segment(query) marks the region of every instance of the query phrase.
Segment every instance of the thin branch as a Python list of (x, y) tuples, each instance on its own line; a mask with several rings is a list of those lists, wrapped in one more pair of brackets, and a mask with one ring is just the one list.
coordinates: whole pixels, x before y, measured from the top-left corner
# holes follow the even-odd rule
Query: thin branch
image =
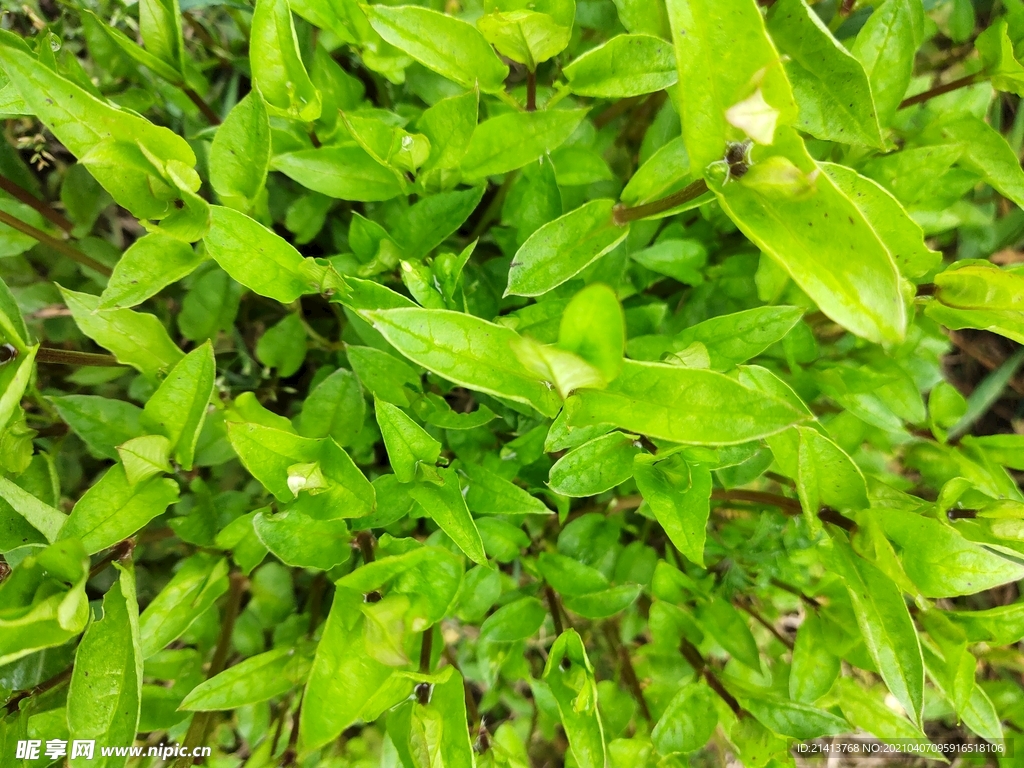
[(745, 601), (739, 601), (735, 604), (742, 610), (747, 613), (765, 628), (786, 647), (791, 650), (793, 649), (793, 642), (780, 633), (777, 628), (766, 619), (757, 611)]
[(52, 207), (6, 177), (0, 174), (0, 188), (23, 203), (30, 206), (58, 227), (69, 233), (73, 230), (74, 226), (69, 220)]
[[(229, 593), (218, 639), (207, 675), (207, 680), (212, 678), (224, 670), (230, 650), (233, 630), (240, 610), (242, 597), (247, 585), (247, 578), (240, 572), (233, 572), (230, 577)], [(183, 741), (191, 753), (195, 747), (206, 743), (212, 721), (213, 712), (204, 711), (195, 714)], [(181, 756), (174, 764), (173, 768), (187, 768), (195, 763), (192, 756)]]
[(206, 118), (210, 124), (215, 126), (220, 125), (222, 121), (220, 117), (206, 101), (195, 91), (191, 88), (183, 85), (181, 87), (183, 92), (187, 96)]
[(430, 673), (433, 639), (433, 627), (430, 627), (422, 633), (421, 645), (419, 663), (419, 669), (420, 673), (425, 674)]
[(777, 507), (785, 511), (799, 513), (803, 510), (798, 500), (772, 493), (752, 490), (724, 490), (714, 489), (711, 495), (711, 500), (728, 501), (739, 501), (763, 504)]
[(636, 96), (620, 100), (603, 111), (596, 116), (593, 121), (595, 127), (599, 130), (626, 113), (632, 108), (644, 100), (644, 96)]
[(106, 276), (111, 276), (112, 270), (108, 267), (82, 253), (65, 242), (53, 237), (42, 231), (12, 216), (4, 211), (0, 210), (0, 221), (14, 229), (52, 248), (65, 256), (82, 265), (90, 268)]
[(281, 762), (282, 766), (290, 766), (294, 765), (297, 755), (297, 746), (301, 713), (304, 702), (304, 695), (299, 701), (292, 718), (292, 725), (288, 743), (286, 748), (282, 755)]
[(471, 734), (475, 726), (480, 725), (480, 715), (476, 700), (469, 683), (462, 671), (454, 654), (449, 646), (446, 643), (443, 649), (443, 654), (447, 662), (459, 672), (463, 679), (464, 694), (467, 710), (468, 724)]
[(907, 98), (900, 103), (899, 109), (904, 109), (927, 101), (931, 99), (962, 88), (970, 86), (982, 81), (988, 77), (980, 73), (975, 73), (936, 87), (922, 93)]
[[(960, 333), (949, 331), (948, 337), (956, 347), (990, 371), (997, 370), (1006, 360), (998, 361), (993, 359), (978, 347), (969, 339)], [(1014, 378), (1009, 381), (1010, 387), (1019, 394), (1024, 395), (1024, 383)]]
[(361, 531), (357, 536), (357, 540), (360, 551), (365, 564), (373, 563), (375, 559), (372, 535), (367, 531)]
[(814, 608), (820, 607), (820, 602), (814, 598), (808, 596), (794, 586), (787, 584), (776, 578), (771, 578), (770, 584), (799, 598)]
[(123, 561), (131, 557), (137, 542), (133, 539), (127, 539), (120, 542), (110, 549), (107, 555), (99, 561), (91, 569), (89, 575), (90, 580), (105, 570), (111, 564), (115, 561)]
[(642, 716), (650, 723), (655, 722), (646, 701), (627, 648), (620, 642), (618, 625), (611, 621), (604, 623), (604, 631), (612, 649), (617, 655), (620, 661), (622, 676), (633, 696), (639, 706)]
[(115, 367), (123, 365), (114, 356), (110, 355), (72, 351), (49, 347), (41, 347), (37, 350), (35, 359), (36, 363), (80, 366), (103, 367)]
[(564, 628), (560, 608), (557, 597), (553, 589), (550, 585), (545, 585), (545, 594), (549, 607), (551, 613), (556, 634), (560, 636), (564, 632)]
[(738, 701), (729, 693), (701, 655), (697, 648), (684, 637), (681, 641), (681, 653), (698, 675), (702, 674), (709, 686), (730, 708), (737, 716), (741, 715), (744, 711)]
[(536, 99), (537, 95), (537, 80), (535, 71), (529, 71), (527, 75), (527, 92), (526, 111), (531, 112), (536, 111), (537, 105)]
[(38, 685), (33, 688), (23, 691), (15, 695), (5, 706), (5, 714), (10, 714), (16, 711), (24, 700), (52, 690), (60, 686), (69, 681), (72, 675), (73, 667), (68, 668)]
[(621, 204), (613, 208), (613, 222), (618, 226), (624, 226), (631, 222), (647, 218), (670, 211), (682, 205), (698, 198), (709, 190), (706, 181), (702, 178), (693, 182), (683, 189), (662, 199), (634, 207), (627, 207)]

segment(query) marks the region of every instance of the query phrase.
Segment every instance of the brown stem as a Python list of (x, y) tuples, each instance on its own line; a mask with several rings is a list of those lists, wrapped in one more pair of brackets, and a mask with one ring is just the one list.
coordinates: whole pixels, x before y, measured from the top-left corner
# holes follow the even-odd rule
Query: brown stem
[(10, 714), (16, 711), (23, 700), (36, 696), (54, 689), (69, 681), (72, 675), (73, 667), (68, 668), (38, 685), (33, 688), (23, 691), (15, 695), (5, 706), (5, 714)]
[(839, 10), (839, 14), (842, 16), (849, 16), (852, 12), (856, 3), (856, 0), (843, 0), (842, 4)]
[(195, 91), (191, 88), (183, 85), (182, 90), (186, 96), (187, 96), (206, 118), (210, 124), (215, 126), (220, 125), (222, 121), (220, 117), (206, 101)]
[(545, 585), (545, 594), (549, 607), (551, 613), (556, 634), (560, 636), (564, 631), (564, 626), (562, 620), (560, 608), (557, 597), (553, 589), (550, 585)]
[(599, 130), (627, 112), (636, 105), (640, 103), (644, 98), (643, 96), (636, 96), (620, 100), (597, 115), (593, 120), (595, 127)]
[(357, 536), (357, 540), (360, 551), (365, 564), (373, 563), (375, 559), (372, 537), (372, 534), (366, 531), (362, 531)]
[(110, 355), (72, 351), (48, 347), (39, 347), (35, 359), (36, 363), (98, 367), (114, 367), (122, 365), (114, 356)]
[(771, 493), (751, 490), (724, 490), (714, 489), (711, 495), (712, 500), (729, 501), (741, 501), (775, 506), (783, 510), (797, 513), (801, 512), (801, 506), (798, 500)]
[(728, 692), (714, 673), (708, 666), (697, 648), (684, 637), (681, 641), (681, 652), (685, 659), (695, 670), (698, 674), (702, 674), (709, 686), (730, 708), (738, 716), (742, 714), (743, 710), (738, 701)]
[[(799, 515), (803, 510), (798, 500), (772, 493), (750, 490), (722, 490), (714, 489), (711, 495), (712, 500), (729, 501), (740, 501), (775, 506), (788, 515)], [(818, 518), (823, 521), (837, 526), (847, 531), (853, 531), (857, 529), (856, 523), (835, 510), (824, 506), (818, 513)]]
[[(978, 362), (988, 370), (993, 371), (1001, 367), (1005, 360), (999, 361), (995, 360), (983, 351), (968, 338), (964, 334), (951, 331), (947, 335), (954, 345), (961, 351)], [(1007, 384), (1019, 394), (1024, 395), (1024, 383), (1014, 378)]]
[(686, 203), (696, 199), (708, 191), (708, 187), (705, 179), (698, 179), (680, 191), (659, 200), (633, 207), (627, 207), (620, 204), (613, 209), (613, 222), (618, 226), (624, 226), (630, 222), (651, 217), (669, 211)]
[(313, 147), (317, 149), (322, 147), (322, 144), (314, 130), (310, 129), (308, 132), (308, 137), (312, 143)]
[(304, 698), (300, 698), (299, 702), (293, 715), (291, 731), (289, 737), (288, 745), (282, 755), (282, 766), (290, 766), (294, 765), (297, 755), (297, 745), (301, 713), (304, 702)]
[(949, 509), (946, 514), (948, 519), (952, 521), (967, 519), (976, 519), (978, 515), (977, 510), (969, 509)]
[(96, 563), (91, 569), (89, 575), (89, 579), (93, 578), (97, 575), (105, 570), (109, 565), (115, 561), (123, 561), (131, 557), (135, 547), (136, 543), (133, 539), (127, 539), (120, 542), (110, 549), (106, 556)]
[(422, 634), (422, 637), (419, 662), (419, 670), (421, 674), (426, 674), (430, 673), (433, 640), (433, 627), (426, 629)]
[(623, 678), (640, 708), (642, 716), (650, 723), (655, 722), (646, 701), (627, 648), (620, 641), (618, 628), (614, 622), (610, 621), (604, 624), (604, 630), (610, 645), (619, 658)]
[(815, 608), (820, 607), (820, 602), (814, 598), (806, 595), (796, 588), (776, 578), (771, 578), (770, 583), (774, 586), (793, 595), (798, 597), (809, 605)]
[(480, 715), (474, 694), (468, 681), (462, 673), (461, 669), (450, 647), (446, 644), (443, 650), (443, 654), (447, 662), (458, 671), (463, 678), (464, 694), (467, 710), (468, 724), (471, 733), (480, 722)]
[(69, 233), (73, 230), (74, 226), (70, 221), (52, 207), (4, 176), (0, 175), (0, 188), (23, 203), (30, 206), (58, 227)]
[[(247, 585), (247, 578), (240, 572), (233, 572), (230, 577), (230, 583), (228, 596), (219, 636), (206, 678), (210, 679), (224, 670), (230, 650), (233, 630), (240, 610), (242, 597)], [(191, 753), (194, 748), (207, 743), (209, 730), (212, 723), (213, 712), (203, 712), (195, 714), (183, 741)], [(173, 768), (187, 768), (195, 763), (192, 756), (181, 756), (174, 764)]]
[(52, 248), (65, 256), (82, 265), (90, 268), (109, 277), (113, 271), (105, 265), (82, 253), (65, 242), (51, 236), (12, 216), (4, 211), (0, 210), (0, 221), (14, 229)]
[(980, 73), (975, 73), (936, 87), (922, 93), (907, 98), (900, 103), (899, 109), (907, 108), (927, 101), (931, 99), (956, 90), (965, 87), (975, 84), (986, 78)]
[(307, 635), (312, 637), (319, 622), (322, 610), (323, 597), (326, 587), (327, 578), (325, 572), (319, 572), (311, 584), (309, 599), (309, 606), (310, 616)]
[(786, 647), (791, 650), (793, 649), (793, 642), (780, 633), (774, 625), (769, 622), (757, 611), (751, 606), (744, 601), (738, 601), (737, 606), (742, 610), (747, 613), (765, 628)]
[(535, 71), (529, 71), (527, 75), (527, 90), (526, 111), (531, 112), (536, 111), (537, 105), (536, 101), (537, 91), (537, 80)]

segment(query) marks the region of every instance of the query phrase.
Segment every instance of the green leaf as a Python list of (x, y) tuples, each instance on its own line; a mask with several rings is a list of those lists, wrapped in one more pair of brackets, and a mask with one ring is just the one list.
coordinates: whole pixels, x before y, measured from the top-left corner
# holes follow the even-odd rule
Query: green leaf
[(270, 161), (271, 147), (270, 126), (267, 107), (259, 91), (254, 89), (234, 106), (214, 137), (210, 151), (210, 182), (220, 199), (225, 205), (243, 210), (250, 208), (265, 185)]
[(171, 579), (150, 603), (140, 617), (140, 642), (143, 658), (148, 659), (179, 637), (228, 590), (228, 564), (226, 559), (205, 553), (198, 553), (184, 560)]
[(19, 355), (14, 361), (10, 361), (0, 369), (0, 386), (4, 388), (0, 394), (0, 430), (6, 428), (17, 410), (35, 369), (34, 363), (38, 345), (27, 348), (27, 353)]
[(29, 334), (25, 321), (15, 299), (6, 283), (0, 278), (0, 339), (10, 343), (21, 352), (26, 351)]
[(63, 513), (40, 500), (7, 478), (0, 476), (0, 496), (7, 504), (45, 537), (47, 541), (52, 543), (57, 540), (59, 533), (67, 518)]
[(1024, 302), (1021, 298), (1021, 291), (1024, 287), (1024, 276), (1001, 270), (987, 263), (976, 262), (957, 268), (951, 268), (935, 277), (935, 284), (939, 287), (935, 295), (936, 301), (925, 306), (929, 316), (954, 329), (966, 327), (985, 328), (1018, 341), (1024, 337)]
[(613, 432), (594, 439), (571, 451), (557, 461), (550, 470), (549, 485), (557, 493), (572, 497), (584, 497), (598, 495), (628, 480), (633, 474), (633, 460), (640, 450), (635, 443), (635, 437), (617, 432)]
[(442, 100), (425, 110), (417, 122), (417, 127), (430, 141), (431, 153), (424, 166), (424, 170), (457, 168), (468, 149), (469, 142), (477, 125), (479, 94), (475, 89)]
[(363, 603), (363, 594), (340, 586), (336, 590), (331, 610), (321, 636), (303, 697), (307, 701), (318, 702), (319, 706), (303, 707), (299, 725), (300, 745), (304, 751), (315, 749), (335, 739), (343, 730), (359, 720), (361, 711), (374, 694), (392, 674), (392, 668), (376, 660), (367, 652), (361, 620), (353, 618), (360, 616), (359, 606)]
[[(824, 313), (851, 332), (878, 343), (896, 343), (904, 337), (907, 319), (896, 268), (887, 249), (860, 211), (827, 176), (821, 175), (796, 133), (783, 131), (773, 148), (755, 149), (753, 167), (741, 180), (711, 185), (724, 209), (746, 236), (771, 256), (818, 305)], [(755, 179), (758, 163), (768, 163), (771, 157), (789, 163), (807, 177), (813, 193), (795, 197), (771, 189), (759, 188)]]
[(411, 308), (378, 310), (364, 313), (378, 331), (407, 358), (444, 378), (475, 390), (531, 405), (543, 414), (553, 416), (559, 408), (557, 395), (524, 369), (511, 353), (514, 341), (519, 338), (513, 331), (469, 315), (450, 311)]
[[(521, 168), (562, 145), (573, 133), (585, 118), (588, 110), (556, 110), (525, 112), (508, 112), (486, 120), (476, 128), (461, 164), (463, 178), (468, 182), (502, 174)], [(508, 140), (511, 136), (517, 137), (513, 143)]]
[(691, 464), (674, 458), (652, 465), (636, 461), (633, 471), (637, 486), (654, 515), (675, 547), (692, 562), (704, 567), (704, 548), (707, 524), (710, 512), (710, 499), (712, 487), (711, 473), (705, 465)]
[(198, 254), (187, 243), (156, 231), (138, 239), (121, 257), (100, 298), (99, 308), (104, 309), (134, 306), (157, 294), (164, 288), (190, 274), (203, 260), (203, 256)]
[(1013, 43), (1008, 32), (1008, 25), (1005, 18), (1001, 18), (981, 33), (975, 41), (975, 46), (981, 58), (986, 73), (995, 90), (1020, 94), (1024, 87), (1024, 68), (1018, 60), (1014, 52)]
[(649, 358), (659, 357), (667, 353), (679, 353), (696, 342), (704, 345), (707, 349), (712, 367), (717, 370), (727, 370), (761, 354), (770, 346), (782, 340), (800, 320), (804, 312), (802, 308), (787, 306), (766, 306), (715, 317), (689, 327), (670, 339), (659, 336), (639, 337), (630, 341), (630, 350), (634, 357)]
[(627, 98), (654, 92), (669, 88), (676, 84), (678, 77), (674, 52), (672, 45), (659, 37), (643, 34), (619, 35), (573, 60), (563, 71), (569, 81), (572, 92), (578, 95), (602, 98)]
[(960, 148), (959, 165), (982, 176), (985, 182), (1018, 205), (1024, 205), (1024, 173), (1013, 150), (1002, 136), (982, 119), (968, 114), (953, 114), (930, 125), (921, 135), (921, 141), (934, 145), (951, 144)]
[(138, 142), (164, 162), (175, 160), (190, 168), (196, 164), (195, 155), (185, 139), (132, 113), (115, 108), (101, 101), (25, 53), (10, 46), (0, 45), (0, 63), (19, 90), (32, 111), (71, 153), (80, 158), (101, 142), (112, 139), (129, 143)]
[(174, 472), (169, 462), (171, 448), (170, 441), (162, 435), (149, 435), (132, 439), (117, 448), (129, 485), (135, 485), (148, 479), (158, 474)]
[(502, 90), (509, 70), (499, 59), (481, 33), (468, 23), (427, 8), (411, 6), (390, 7), (374, 5), (362, 6), (373, 29), (387, 41), (433, 71), (467, 88), (472, 88), (477, 84), (483, 93), (495, 93)]
[(700, 285), (704, 280), (701, 270), (706, 264), (708, 259), (707, 249), (700, 241), (681, 239), (667, 239), (629, 255), (632, 259), (647, 269), (662, 275), (669, 276), (682, 283), (690, 285)]
[(253, 519), (255, 533), (271, 553), (291, 567), (315, 568), (326, 571), (348, 560), (351, 555), (347, 523), (343, 520), (316, 520), (298, 510), (289, 510), (273, 515), (261, 510)]
[(365, 420), (365, 403), (359, 381), (351, 371), (338, 369), (321, 381), (309, 394), (303, 404), (298, 423), (299, 433), (305, 437), (318, 438), (330, 436), (341, 446), (352, 445)]
[[(781, 399), (754, 391), (719, 373), (660, 364), (627, 361), (619, 377), (604, 390), (582, 390), (567, 401), (570, 426), (610, 424), (631, 432), (676, 442), (710, 445), (738, 444), (776, 433), (807, 418)], [(715, 420), (705, 418), (706, 413), (715, 413)]]
[(884, 697), (866, 690), (852, 678), (839, 677), (836, 688), (838, 703), (845, 717), (851, 724), (868, 732), (883, 740), (910, 739), (918, 740), (925, 738), (922, 732), (912, 723), (892, 710), (884, 701)]
[(6, 665), (41, 649), (62, 645), (78, 635), (85, 629), (91, 612), (84, 587), (88, 578), (89, 560), (77, 541), (61, 541), (26, 556), (0, 585), (0, 605), (5, 606), (0, 618), (0, 665)]
[(149, 52), (175, 70), (182, 73), (185, 63), (185, 53), (181, 23), (181, 12), (178, 0), (139, 0), (139, 26), (144, 44)]
[(851, 51), (864, 67), (870, 82), (879, 122), (883, 128), (891, 124), (901, 101), (905, 96), (913, 74), (915, 54), (924, 37), (924, 14), (921, 0), (890, 0), (877, 8), (877, 12), (870, 15), (858, 34)]
[(798, 108), (799, 115), (797, 125), (800, 129), (820, 139), (875, 148), (885, 150), (885, 144), (880, 131), (870, 84), (862, 64), (837, 41), (816, 13), (809, 8), (804, 0), (781, 0), (771, 7), (767, 23), (768, 30), (782, 53), (790, 58), (786, 70)]
[(180, 709), (191, 711), (231, 710), (265, 701), (283, 695), (304, 682), (310, 670), (312, 662), (304, 647), (284, 646), (248, 658), (196, 686), (181, 703)]
[(820, 167), (831, 179), (839, 190), (855, 204), (886, 246), (899, 271), (907, 278), (919, 278), (929, 273), (941, 264), (942, 258), (940, 253), (932, 250), (925, 244), (923, 231), (891, 193), (877, 183), (844, 166), (831, 163), (819, 163)]
[(212, 206), (211, 228), (204, 238), (207, 253), (235, 280), (257, 293), (285, 304), (293, 302), (303, 294), (317, 292), (319, 288), (316, 266), (303, 259), (296, 249), (276, 234), (242, 213), (219, 206)]
[(377, 420), (392, 469), (400, 482), (411, 482), (416, 479), (418, 466), (421, 462), (428, 466), (433, 466), (438, 460), (442, 446), (400, 408), (383, 401), (375, 399), (374, 407)]
[(206, 342), (183, 358), (171, 371), (145, 405), (142, 423), (150, 429), (168, 438), (176, 461), (186, 470), (191, 470), (197, 443), (214, 389), (214, 382), (216, 375), (216, 364), (211, 344)]
[(604, 378), (610, 382), (622, 371), (625, 335), (625, 323), (621, 306), (613, 290), (604, 284), (594, 284), (577, 293), (565, 308), (559, 327), (559, 347), (576, 354), (599, 370)]
[[(139, 629), (139, 612), (136, 595), (134, 570), (131, 564), (126, 567), (115, 564), (120, 576), (103, 598), (103, 618), (90, 625), (77, 649), (67, 700), (67, 721), (71, 740), (90, 739), (105, 744), (131, 744), (134, 740), (139, 722), (143, 675), (143, 659), (141, 653)], [(100, 757), (99, 764), (105, 768), (125, 765), (126, 757), (113, 756), (109, 758)], [(69, 765), (97, 765), (97, 760), (72, 757)]]
[(316, 119), (321, 114), (321, 97), (311, 80), (303, 64), (289, 6), (287, 0), (257, 0), (251, 23), (250, 64), (254, 84), (266, 101), (268, 110), (278, 115), (308, 122)]
[(480, 628), (480, 638), (482, 642), (513, 642), (529, 638), (539, 630), (547, 616), (547, 610), (539, 599), (531, 597), (524, 597), (503, 606), (485, 619)]
[(607, 764), (603, 728), (598, 710), (597, 687), (593, 669), (581, 639), (575, 630), (570, 629), (560, 635), (550, 650), (544, 673), (544, 680), (548, 685), (557, 704), (558, 711), (569, 742), (569, 747), (576, 764), (582, 768), (601, 768)]
[(479, 18), (475, 24), (486, 40), (490, 43), (504, 56), (527, 66), (529, 71), (535, 71), (537, 64), (544, 62), (561, 52), (568, 45), (571, 35), (571, 26), (563, 26), (548, 14), (529, 10), (516, 10), (508, 12), (490, 13)]
[[(742, 139), (753, 132), (770, 140), (776, 125), (792, 125), (796, 118), (796, 105), (779, 55), (767, 34), (763, 18), (755, 0), (667, 0), (678, 69), (684, 134), (692, 168), (702, 170), (711, 163), (724, 158), (727, 141)], [(765, 111), (758, 121), (759, 131), (737, 115), (736, 110), (743, 112), (748, 100), (759, 95)], [(736, 45), (735, 40), (744, 40), (743, 46)], [(731, 121), (726, 114), (733, 109)]]
[(116, 464), (78, 500), (60, 531), (59, 540), (78, 538), (90, 555), (111, 546), (135, 533), (178, 500), (179, 486), (171, 479), (154, 477), (136, 485), (130, 484), (122, 464)]
[(907, 575), (926, 597), (940, 598), (979, 593), (1003, 584), (1024, 578), (1024, 566), (992, 552), (980, 545), (967, 540), (953, 527), (934, 519), (901, 509), (873, 510), (869, 513), (880, 524), (886, 535), (900, 550), (900, 558)]
[(481, 466), (465, 461), (460, 468), (468, 479), (466, 495), (467, 506), (476, 515), (504, 515), (551, 514), (551, 510), (541, 501), (522, 488)]
[(595, 620), (609, 618), (622, 612), (635, 602), (643, 589), (641, 585), (633, 584), (625, 584), (612, 587), (603, 591), (590, 593), (565, 599), (565, 604), (568, 609), (586, 618)]
[(229, 330), (235, 320), (244, 288), (230, 277), (224, 270), (215, 267), (205, 271), (194, 280), (189, 291), (182, 300), (182, 307), (177, 319), (179, 329), (184, 337), (194, 342), (200, 343), (216, 337), (219, 332)]
[(856, 555), (849, 545), (835, 537), (826, 560), (828, 567), (842, 579), (850, 596), (856, 618), (869, 654), (890, 691), (900, 703), (916, 725), (920, 725), (923, 711), (924, 667), (919, 639), (901, 592), (896, 585), (875, 566)]
[(376, 160), (363, 148), (354, 144), (314, 149), (305, 149), (275, 156), (272, 161), (273, 170), (279, 171), (305, 187), (330, 197), (351, 201), (368, 202), (389, 200), (403, 193), (401, 179), (390, 169)]
[(307, 332), (301, 317), (296, 313), (291, 313), (272, 326), (260, 337), (255, 350), (257, 359), (268, 368), (274, 368), (280, 378), (289, 378), (300, 370), (306, 358), (307, 352)]
[(184, 357), (184, 353), (172, 342), (163, 325), (155, 316), (126, 309), (101, 309), (99, 297), (74, 291), (58, 286), (67, 305), (82, 332), (101, 346), (109, 350), (117, 357), (118, 361), (134, 367), (149, 377), (154, 377), (172, 368)]
[(725, 598), (716, 596), (698, 607), (696, 617), (701, 627), (711, 634), (720, 645), (734, 658), (752, 670), (757, 671), (761, 669), (760, 653), (746, 620), (742, 614)]
[(850, 457), (834, 442), (811, 427), (797, 426), (799, 437), (797, 488), (806, 519), (812, 531), (818, 529), (817, 515), (823, 505), (838, 510), (856, 511), (869, 507), (867, 486), (864, 476)]
[(833, 736), (848, 732), (850, 726), (844, 719), (824, 710), (803, 703), (790, 701), (780, 696), (742, 696), (740, 699), (744, 707), (759, 721), (775, 733), (789, 737), (804, 740), (825, 736)]
[(370, 347), (349, 346), (346, 350), (348, 360), (361, 384), (369, 390), (373, 396), (402, 407), (408, 407), (412, 404), (408, 393), (421, 391), (420, 373), (410, 365), (396, 356)]
[(410, 260), (419, 260), (443, 243), (462, 226), (477, 208), (485, 191), (485, 187), (481, 186), (466, 190), (447, 192), (429, 196), (413, 205), (405, 214), (394, 231), (394, 238)]
[(118, 455), (116, 448), (132, 439), (143, 435), (141, 423), (142, 410), (129, 402), (88, 395), (68, 395), (60, 397), (53, 397), (49, 400), (57, 410), (61, 418), (88, 446), (90, 450), (98, 456), (115, 460)]
[(617, 226), (612, 220), (611, 214), (615, 204), (613, 200), (593, 200), (541, 227), (519, 249), (510, 265), (508, 284), (505, 295), (535, 296), (542, 295), (575, 276), (593, 262), (613, 249), (625, 239), (629, 232), (628, 228)]
[(841, 669), (840, 659), (832, 651), (823, 630), (821, 619), (816, 611), (807, 608), (803, 621), (797, 632), (792, 654), (792, 665), (789, 678), (789, 695), (795, 701), (812, 704), (830, 691), (839, 676)]
[(420, 482), (409, 488), (409, 493), (438, 525), (474, 563), (485, 564), (487, 560), (480, 534), (466, 504), (456, 472), (450, 468), (441, 468), (436, 471), (442, 480), (440, 485), (429, 482)]
[(651, 733), (651, 738), (659, 754), (665, 755), (695, 752), (706, 744), (718, 723), (718, 716), (715, 707), (715, 696), (707, 686), (695, 682), (687, 684), (673, 697)]

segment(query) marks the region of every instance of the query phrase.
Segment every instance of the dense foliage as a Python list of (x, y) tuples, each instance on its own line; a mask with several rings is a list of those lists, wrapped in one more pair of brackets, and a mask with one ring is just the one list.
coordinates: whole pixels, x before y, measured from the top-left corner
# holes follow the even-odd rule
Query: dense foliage
[(1023, 729), (1024, 604), (1014, 584), (1024, 576), (1024, 349), (1024, 174), (1018, 161), (1024, 141), (1024, 2), (1009, 0), (430, 0), (419, 5), (339, 0), (4, 1), (0, 27), (0, 362), (0, 764), (22, 768), (66, 759), (15, 751), (30, 740), (95, 741), (94, 760), (68, 754), (71, 766), (125, 766), (128, 756), (100, 756), (99, 747), (180, 743), (212, 747), (211, 766), (570, 766), (792, 765), (795, 742), (860, 730), (879, 739), (993, 740)]

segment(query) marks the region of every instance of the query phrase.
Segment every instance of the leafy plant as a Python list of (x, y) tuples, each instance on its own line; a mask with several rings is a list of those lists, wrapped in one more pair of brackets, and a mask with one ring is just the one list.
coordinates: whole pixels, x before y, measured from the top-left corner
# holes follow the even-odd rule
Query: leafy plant
[[(10, 4), (0, 30), (0, 275), (0, 692), (3, 765), (63, 764), (63, 756), (14, 754), (30, 739), (209, 746), (216, 766), (621, 766), (705, 764), (792, 765), (794, 742), (860, 731), (879, 739), (990, 740), (1024, 729), (1018, 643), (1024, 638), (1024, 494), (1024, 256), (1024, 109), (1024, 3), (1016, 0), (432, 0), (415, 5), (347, 0), (152, 0)], [(157, 765), (158, 757), (98, 756), (103, 766)]]

